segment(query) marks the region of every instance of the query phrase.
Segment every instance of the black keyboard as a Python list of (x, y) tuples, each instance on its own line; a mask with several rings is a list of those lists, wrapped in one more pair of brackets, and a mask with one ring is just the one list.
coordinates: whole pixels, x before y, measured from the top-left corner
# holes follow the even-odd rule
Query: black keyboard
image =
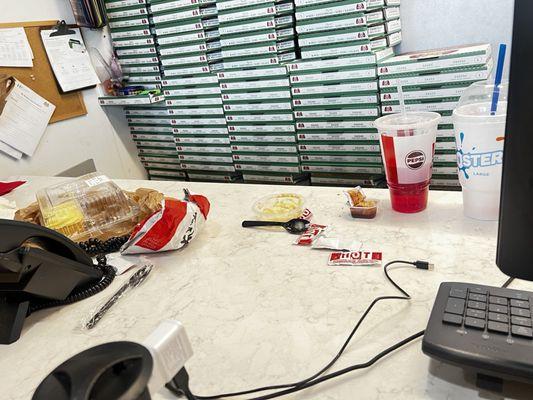
[(423, 341), (423, 351), (428, 355), (443, 361), (470, 368), (491, 376), (523, 380), (533, 383), (533, 330), (532, 317), (533, 293), (523, 291), (463, 283), (444, 283), (440, 286)]

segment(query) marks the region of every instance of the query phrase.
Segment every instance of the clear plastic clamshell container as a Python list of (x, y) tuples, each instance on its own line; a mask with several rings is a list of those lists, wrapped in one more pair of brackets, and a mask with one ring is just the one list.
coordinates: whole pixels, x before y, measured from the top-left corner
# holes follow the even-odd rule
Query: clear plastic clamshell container
[(139, 209), (118, 186), (106, 176), (99, 173), (91, 173), (75, 179), (48, 187), (37, 192), (37, 199), (41, 212), (43, 225), (59, 232), (75, 241), (81, 241), (100, 236), (115, 229), (122, 224), (129, 223), (136, 218), (139, 213)]
[(259, 220), (270, 221), (286, 222), (292, 219), (301, 217), (304, 209), (304, 198), (300, 195), (292, 193), (281, 193), (266, 196), (261, 198), (254, 203), (253, 210)]

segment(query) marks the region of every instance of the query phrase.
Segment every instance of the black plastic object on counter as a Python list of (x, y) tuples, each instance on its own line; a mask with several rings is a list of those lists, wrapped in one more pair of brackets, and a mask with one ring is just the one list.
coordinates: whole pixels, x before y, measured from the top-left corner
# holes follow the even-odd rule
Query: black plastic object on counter
[(115, 274), (113, 268), (105, 265), (93, 265), (92, 259), (76, 244), (64, 236), (52, 230), (31, 223), (0, 219), (0, 344), (10, 344), (19, 339), (25, 318), (34, 311), (76, 302), (91, 296), (106, 288), (113, 281)]
[(153, 359), (148, 349), (139, 344), (131, 342), (113, 342), (94, 347), (76, 355), (59, 366), (44, 379), (36, 390), (32, 398), (34, 400), (69, 400), (73, 399), (86, 400), (147, 400), (151, 399), (148, 389), (148, 383), (152, 373), (153, 365)]
[(280, 226), (287, 230), (290, 233), (295, 234), (299, 234), (304, 232), (309, 228), (310, 222), (304, 219), (293, 219), (287, 222), (263, 221), (242, 221), (242, 227), (259, 227), (276, 226)]

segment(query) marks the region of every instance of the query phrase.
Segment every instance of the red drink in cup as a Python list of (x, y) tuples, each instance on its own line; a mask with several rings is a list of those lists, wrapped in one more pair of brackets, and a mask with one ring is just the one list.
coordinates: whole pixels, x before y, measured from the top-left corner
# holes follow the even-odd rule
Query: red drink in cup
[(380, 134), (381, 148), (391, 200), (392, 208), (396, 211), (404, 213), (414, 213), (422, 211), (427, 207), (428, 193), (431, 176), (437, 129), (441, 117), (438, 113), (428, 112), (393, 114), (382, 117), (375, 121), (375, 125)]

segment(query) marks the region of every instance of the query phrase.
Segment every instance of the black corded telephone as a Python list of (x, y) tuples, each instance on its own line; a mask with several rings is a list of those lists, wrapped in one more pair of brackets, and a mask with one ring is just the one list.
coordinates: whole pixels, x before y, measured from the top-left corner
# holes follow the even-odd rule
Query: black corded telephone
[(31, 223), (0, 219), (0, 344), (9, 344), (15, 342), (20, 336), (25, 318), (33, 312), (43, 309), (73, 303), (94, 295), (104, 289), (113, 281), (115, 274), (113, 268), (105, 265), (94, 265), (91, 258), (76, 244), (64, 236), (52, 230)]

